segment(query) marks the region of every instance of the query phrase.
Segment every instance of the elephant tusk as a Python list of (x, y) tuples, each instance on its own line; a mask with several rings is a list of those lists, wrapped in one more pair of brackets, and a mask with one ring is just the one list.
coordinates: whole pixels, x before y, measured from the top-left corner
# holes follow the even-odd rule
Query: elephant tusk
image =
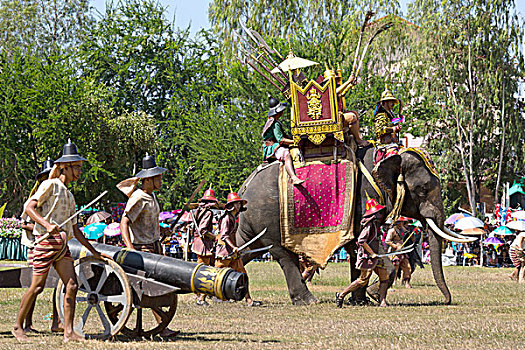
[(425, 220), (433, 231), (440, 236), (445, 239), (450, 241), (462, 243), (468, 243), (472, 242), (476, 240), (476, 238), (472, 237), (467, 237), (455, 234), (453, 235), (446, 233), (438, 227), (436, 223), (431, 219), (430, 218), (426, 218)]
[(465, 240), (470, 240), (470, 242), (473, 242), (477, 240), (478, 239), (474, 237), (470, 237), (463, 235), (459, 234), (453, 231), (446, 227), (444, 227), (445, 232), (454, 237), (456, 237)]

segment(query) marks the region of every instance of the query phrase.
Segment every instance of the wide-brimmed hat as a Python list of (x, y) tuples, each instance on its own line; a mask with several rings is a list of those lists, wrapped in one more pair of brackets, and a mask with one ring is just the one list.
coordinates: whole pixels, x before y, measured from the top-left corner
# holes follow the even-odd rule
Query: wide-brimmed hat
[(366, 205), (366, 211), (364, 215), (364, 217), (367, 217), (375, 214), (384, 209), (385, 209), (385, 206), (379, 204), (374, 198), (367, 200)]
[(246, 205), (247, 201), (241, 198), (237, 193), (232, 191), (232, 192), (228, 194), (227, 198), (227, 202), (225, 206), (227, 208), (231, 208), (232, 205), (237, 202), (241, 202), (243, 206)]
[(268, 117), (272, 117), (285, 110), (287, 105), (286, 103), (281, 103), (276, 99), (272, 97), (270, 97), (269, 100), (269, 108)]
[(167, 170), (166, 168), (158, 167), (156, 164), (154, 157), (146, 153), (146, 156), (143, 158), (142, 163), (142, 168), (143, 168), (140, 172), (135, 175), (135, 177), (140, 178), (146, 178), (153, 177), (159, 175), (163, 173)]
[(77, 149), (76, 145), (69, 139), (68, 138), (68, 143), (64, 145), (62, 155), (59, 159), (55, 160), (54, 163), (63, 163), (81, 161), (86, 161), (88, 160), (84, 158), (79, 155)]
[(47, 160), (43, 162), (42, 169), (42, 171), (38, 174), (37, 174), (36, 178), (39, 178), (44, 175), (48, 175), (51, 171), (53, 167), (54, 163), (49, 157)]
[(199, 201), (203, 201), (218, 202), (218, 201), (215, 196), (215, 194), (210, 185), (210, 188), (206, 190), (203, 196)]
[(381, 97), (380, 102), (390, 101), (394, 101), (399, 104), (399, 100), (394, 96), (390, 90), (389, 91), (388, 85), (385, 85), (385, 90), (382, 94)]

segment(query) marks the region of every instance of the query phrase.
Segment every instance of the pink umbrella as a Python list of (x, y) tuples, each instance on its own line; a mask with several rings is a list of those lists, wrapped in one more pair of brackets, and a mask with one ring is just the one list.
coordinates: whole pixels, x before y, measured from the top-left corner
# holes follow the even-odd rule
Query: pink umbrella
[(103, 230), (104, 235), (109, 236), (111, 237), (120, 235), (121, 234), (120, 229), (120, 224), (118, 223), (111, 223)]
[(169, 219), (175, 216), (176, 214), (173, 213), (168, 211), (164, 211), (159, 213), (159, 220), (162, 221)]
[(460, 213), (454, 213), (456, 214), (452, 214), (445, 222), (445, 224), (453, 224), (459, 220), (465, 217), (466, 217), (470, 216), (468, 214)]
[(86, 226), (97, 222), (101, 222), (111, 217), (111, 214), (108, 213), (104, 211), (100, 211), (95, 213), (88, 218), (86, 222)]

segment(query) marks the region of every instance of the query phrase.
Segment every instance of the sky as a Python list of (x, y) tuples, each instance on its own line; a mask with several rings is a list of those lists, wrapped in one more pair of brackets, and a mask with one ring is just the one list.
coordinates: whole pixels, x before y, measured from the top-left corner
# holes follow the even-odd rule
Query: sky
[[(209, 28), (210, 26), (207, 13), (209, 4), (211, 0), (159, 0), (162, 6), (166, 7), (168, 11), (168, 15), (170, 19), (175, 18), (175, 24), (179, 27), (186, 28), (191, 23), (190, 31), (193, 35), (202, 28)], [(105, 8), (106, 0), (92, 0), (92, 4), (99, 12), (103, 12)], [(521, 14), (525, 17), (525, 0), (515, 0), (516, 7)], [(403, 13), (406, 13), (407, 9), (406, 4), (410, 1), (406, 0), (399, 0)]]

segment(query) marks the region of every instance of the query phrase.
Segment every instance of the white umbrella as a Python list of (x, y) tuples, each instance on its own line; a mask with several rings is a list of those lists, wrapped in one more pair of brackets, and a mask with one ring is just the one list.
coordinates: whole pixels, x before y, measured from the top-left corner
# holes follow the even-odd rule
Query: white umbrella
[[(296, 57), (291, 50), (290, 51), (286, 59), (278, 65), (280, 67), (282, 71), (286, 72), (290, 70), (305, 68), (310, 66), (317, 65), (318, 63), (310, 60), (299, 57)], [(279, 72), (279, 68), (275, 67), (271, 72), (275, 74)]]
[(525, 231), (525, 221), (513, 221), (511, 222), (506, 224), (505, 226), (510, 229), (520, 231)]
[(511, 217), (520, 220), (525, 220), (525, 211), (521, 210), (523, 211), (518, 211), (511, 213)]
[(457, 221), (454, 225), (455, 228), (459, 230), (465, 230), (475, 228), (482, 228), (484, 227), (484, 223), (480, 219), (473, 217), (466, 217)]

